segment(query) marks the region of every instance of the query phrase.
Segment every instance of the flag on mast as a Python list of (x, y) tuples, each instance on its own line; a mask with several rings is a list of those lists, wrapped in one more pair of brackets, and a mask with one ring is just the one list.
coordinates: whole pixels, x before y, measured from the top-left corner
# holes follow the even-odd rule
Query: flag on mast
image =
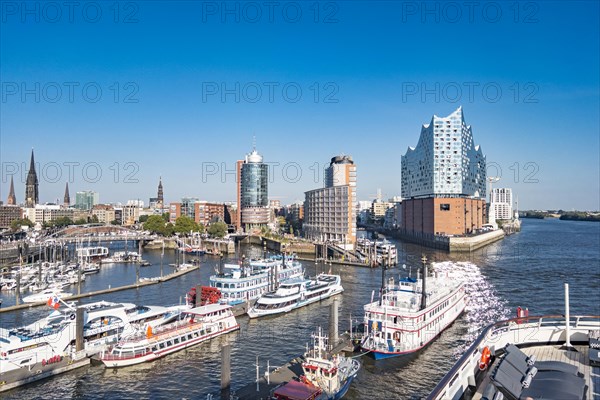
[(60, 307), (60, 303), (58, 298), (57, 296), (53, 296), (48, 299), (47, 304), (48, 306), (53, 308), (56, 310)]

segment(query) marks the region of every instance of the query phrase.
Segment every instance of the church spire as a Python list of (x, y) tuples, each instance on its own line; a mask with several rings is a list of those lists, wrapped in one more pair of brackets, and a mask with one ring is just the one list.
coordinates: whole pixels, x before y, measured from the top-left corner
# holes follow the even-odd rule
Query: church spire
[(25, 201), (26, 207), (33, 207), (39, 203), (38, 180), (35, 168), (34, 153), (32, 148), (30, 163), (29, 171), (27, 176), (26, 185)]
[(164, 198), (162, 181), (162, 177), (159, 177), (159, 181), (157, 197), (157, 204), (159, 208), (163, 208), (164, 202)]
[(13, 178), (11, 175), (11, 180), (9, 193), (7, 201), (7, 205), (17, 205), (15, 192), (14, 189), (14, 185)]
[(66, 184), (64, 198), (63, 203), (66, 207), (70, 206), (70, 199), (68, 183), (67, 181)]

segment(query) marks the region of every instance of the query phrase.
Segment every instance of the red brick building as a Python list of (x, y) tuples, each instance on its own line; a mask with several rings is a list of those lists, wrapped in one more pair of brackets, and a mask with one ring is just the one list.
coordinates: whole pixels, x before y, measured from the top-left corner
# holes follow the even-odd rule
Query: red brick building
[(485, 200), (479, 199), (461, 197), (456, 198), (427, 197), (429, 198), (411, 199), (407, 199), (402, 202), (402, 218), (404, 230), (408, 233), (413, 232), (441, 235), (458, 235), (467, 234), (481, 228), (486, 222), (486, 209)]

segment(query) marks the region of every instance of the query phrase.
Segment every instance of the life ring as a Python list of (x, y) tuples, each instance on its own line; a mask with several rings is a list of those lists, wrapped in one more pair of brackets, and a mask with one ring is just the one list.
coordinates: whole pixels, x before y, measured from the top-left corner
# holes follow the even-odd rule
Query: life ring
[(490, 362), (491, 356), (491, 352), (488, 346), (487, 346), (482, 350), (482, 354), (480, 359), (479, 368), (483, 372), (488, 366)]

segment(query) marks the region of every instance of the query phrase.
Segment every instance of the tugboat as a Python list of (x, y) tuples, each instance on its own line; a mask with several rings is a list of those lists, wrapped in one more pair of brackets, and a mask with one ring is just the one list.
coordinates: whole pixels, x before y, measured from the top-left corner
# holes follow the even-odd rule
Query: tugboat
[(387, 286), (382, 285), (382, 293), (379, 300), (370, 303), (364, 306), (365, 335), (362, 342), (361, 347), (372, 354), (375, 359), (380, 359), (412, 353), (417, 351), (424, 347), (432, 341), (458, 317), (465, 310), (467, 299), (463, 282), (459, 279), (453, 279), (449, 276), (440, 276), (436, 274), (432, 277), (427, 277), (427, 258), (422, 256), (423, 270), (420, 278), (414, 279), (409, 277), (400, 279), (399, 284), (395, 285), (392, 280)]
[(280, 400), (289, 400), (301, 398), (305, 399), (324, 400), (339, 399), (343, 398), (360, 369), (361, 365), (357, 359), (336, 355), (331, 357), (327, 355), (328, 337), (323, 335), (320, 327), (318, 333), (312, 335), (313, 341), (313, 348), (306, 351), (305, 360), (302, 364), (303, 374), (298, 381), (291, 381), (276, 389), (272, 398)]

